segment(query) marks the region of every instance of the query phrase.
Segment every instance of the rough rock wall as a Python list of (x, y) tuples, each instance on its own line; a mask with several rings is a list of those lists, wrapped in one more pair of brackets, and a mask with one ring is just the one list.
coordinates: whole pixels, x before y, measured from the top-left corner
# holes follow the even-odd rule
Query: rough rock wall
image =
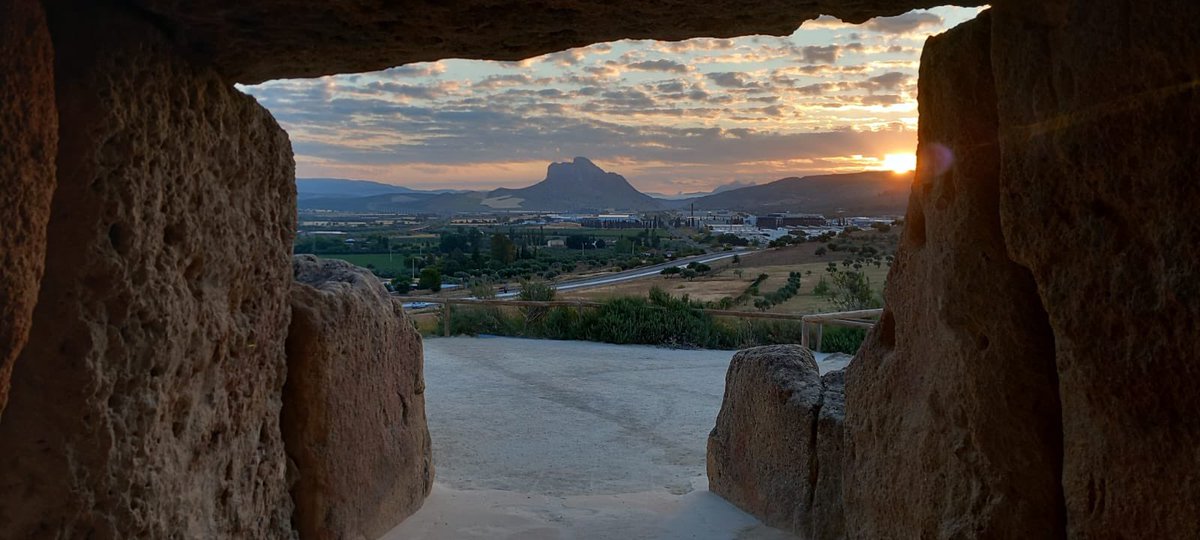
[(322, 260), (310, 255), (294, 257), (295, 283), (290, 294), (293, 313), (287, 344), (288, 376), (285, 388), (282, 428), (288, 455), (295, 463), (299, 476), (291, 491), (296, 507), (295, 524), (302, 539), (378, 538), (419, 508), (432, 487), (434, 472), (424, 406), (423, 356), (421, 338), (399, 304), (370, 272), (338, 260)]
[(12, 367), (27, 338), (43, 268), (46, 229), (55, 182), (54, 164), (57, 142), (57, 115), (54, 105), (53, 52), (42, 6), (37, 0), (6, 0), (0, 4), (0, 182), (0, 214), (4, 221), (0, 228), (0, 419), (7, 401)]
[(294, 165), (287, 137), (265, 110), (210, 71), (183, 60), (149, 23), (134, 17), (83, 4), (50, 9), (59, 118), (58, 187), (53, 199), (44, 277), (28, 343), (16, 364), (9, 404), (0, 427), (0, 538), (285, 538), (291, 535), (291, 504), (285, 485), (285, 459), (278, 423), (285, 372), (284, 345), (289, 318), (290, 252), (295, 222)]
[[(792, 531), (806, 538), (835, 539), (842, 531), (840, 499), (841, 423), (841, 377), (829, 378), (831, 385), (827, 390), (810, 351), (796, 344), (749, 348), (735, 354), (728, 369), (722, 406), (707, 444), (707, 470), (710, 490), (772, 526)], [(823, 404), (828, 391), (835, 410), (823, 415)], [(819, 495), (834, 494), (834, 499), (814, 500)], [(818, 441), (821, 435), (834, 438), (829, 441)], [(821, 449), (834, 452), (822, 455)]]
[(1003, 164), (1001, 205), (1005, 235), (1012, 257), (1032, 270), (1054, 331), (1061, 392), (1065, 457), (1063, 481), (1071, 538), (1195, 538), (1200, 531), (1200, 374), (1200, 218), (1200, 29), (1200, 2), (1184, 0), (1145, 2), (1059, 1), (1001, 4), (995, 15), (993, 58), (999, 96)]
[(927, 41), (922, 58), (919, 85), (919, 162), (899, 253), (886, 285), (887, 312), (846, 372), (847, 444), (844, 494), (850, 538), (957, 538), (983, 535), (990, 538), (1060, 538), (1064, 527), (1058, 483), (1060, 450), (1053, 338), (1029, 271), (1008, 259), (1001, 231), (999, 191), (1000, 150), (997, 139), (996, 92), (989, 65), (990, 17), (986, 14)]
[[(377, 0), (286, 0), (229, 2), (222, 0), (125, 0), (156, 16), (184, 47), (216, 65), (230, 79), (248, 84), (275, 78), (304, 77), (378, 70), (408, 63), (453, 58), (519, 60), (565, 49), (627, 38), (678, 40), (696, 37), (728, 37), (757, 34), (790, 35), (801, 22), (825, 14), (856, 22), (948, 3), (937, 0), (663, 0), (643, 2), (596, 0), (485, 0), (381, 2)], [(949, 3), (961, 5), (983, 5), (982, 0), (957, 0)]]

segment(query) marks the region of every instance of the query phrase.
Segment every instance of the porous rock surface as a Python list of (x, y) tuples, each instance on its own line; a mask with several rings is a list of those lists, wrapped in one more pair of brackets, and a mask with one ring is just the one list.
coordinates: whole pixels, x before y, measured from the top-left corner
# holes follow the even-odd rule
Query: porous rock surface
[(922, 58), (919, 85), (919, 161), (900, 247), (886, 285), (887, 311), (847, 370), (845, 492), (848, 534), (852, 538), (1056, 538), (1064, 534), (1059, 483), (1061, 448), (1053, 337), (1029, 271), (1008, 259), (1001, 227), (999, 193), (1000, 157), (995, 85), (990, 71), (990, 17), (988, 13), (927, 41)]
[(992, 36), (994, 68), (999, 97), (1002, 159), (1001, 202), (1004, 231), (1012, 258), (1030, 268), (1053, 328), (1061, 391), (1064, 452), (1063, 489), (1071, 538), (1196, 538), (1200, 527), (1200, 341), (1200, 219), (1200, 28), (1200, 1), (1174, 0), (1142, 4), (1056, 0), (1036, 6), (998, 4)]
[(832, 410), (822, 416), (826, 390), (811, 352), (799, 345), (777, 345), (746, 349), (735, 354), (728, 369), (723, 401), (715, 426), (708, 438), (707, 469), (710, 490), (772, 526), (792, 531), (805, 537), (831, 538), (842, 529), (839, 499), (823, 500), (814, 507), (815, 493), (840, 494), (840, 466), (826, 461), (840, 461), (840, 453), (820, 454), (821, 449), (837, 452), (841, 446), (840, 441), (818, 442), (820, 433), (840, 439), (841, 378), (830, 374)]
[(41, 3), (36, 0), (7, 0), (0, 4), (0, 178), (3, 182), (0, 192), (0, 216), (4, 217), (0, 230), (0, 419), (7, 401), (12, 366), (27, 339), (43, 269), (46, 227), (50, 213), (50, 203), (55, 183), (55, 162), (57, 141), (57, 114), (54, 103), (53, 55), (50, 37)]
[(288, 376), (285, 388), (282, 428), (288, 455), (296, 465), (298, 479), (290, 490), (296, 505), (296, 525), (301, 539), (378, 538), (419, 508), (432, 487), (434, 472), (424, 406), (423, 354), (420, 336), (402, 308), (372, 273), (339, 260), (323, 260), (309, 254), (293, 258), (295, 281), (291, 293), (292, 319), (287, 342)]
[(286, 463), (278, 423), (285, 372), (284, 343), (289, 318), (290, 254), (295, 222), (294, 164), (287, 136), (256, 101), (234, 90), (213, 71), (181, 59), (154, 28), (138, 19), (79, 4), (48, 12), (54, 45), (57, 104), (61, 129), (44, 276), (28, 342), (16, 364), (8, 407), (0, 424), (0, 538), (289, 538), (292, 505), (286, 489)]
[[(282, 77), (305, 77), (376, 70), (408, 63), (453, 58), (519, 60), (574, 47), (629, 38), (638, 39), (680, 40), (695, 37), (728, 37), (757, 34), (789, 35), (804, 21), (826, 14), (855, 22), (948, 3), (934, 0), (769, 0), (732, 2), (719, 0), (661, 0), (654, 2), (611, 2), (603, 0), (492, 0), (380, 2), (376, 0), (276, 0), (269, 2), (230, 2), (215, 0), (129, 0), (167, 26), (181, 46), (210, 61), (231, 80), (249, 84)], [(957, 0), (949, 3), (960, 5), (983, 5), (980, 0)]]

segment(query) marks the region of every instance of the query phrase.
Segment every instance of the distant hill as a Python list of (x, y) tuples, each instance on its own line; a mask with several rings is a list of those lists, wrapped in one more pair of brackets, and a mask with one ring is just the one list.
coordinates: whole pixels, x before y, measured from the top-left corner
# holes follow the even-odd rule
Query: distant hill
[(751, 182), (745, 182), (735, 181), (730, 183), (721, 185), (710, 191), (706, 192), (701, 192), (679, 193), (673, 195), (661, 193), (649, 192), (646, 194), (656, 198), (670, 201), (677, 200), (690, 199), (740, 188), (757, 185)]
[[(368, 181), (328, 179), (297, 180), (301, 209), (318, 209), (351, 212), (397, 212), (446, 214), (514, 210), (578, 212), (631, 211), (687, 208), (693, 203), (698, 210), (733, 210), (753, 212), (795, 212), (833, 214), (840, 212), (855, 215), (881, 215), (904, 214), (913, 176), (876, 171), (848, 174), (786, 178), (766, 184), (744, 187), (724, 186), (707, 195), (679, 200), (656, 199), (638, 191), (619, 174), (605, 171), (586, 158), (577, 157), (573, 161), (549, 164), (545, 179), (531, 186), (517, 189), (503, 188), (487, 191), (421, 191)], [(370, 193), (364, 196), (349, 195), (356, 191)]]
[(357, 180), (333, 178), (296, 178), (298, 198), (303, 199), (321, 198), (325, 199), (340, 198), (355, 198), (389, 194), (410, 193), (437, 194), (453, 192), (457, 190), (440, 190), (422, 191), (400, 186), (365, 180)]
[(900, 175), (887, 171), (869, 171), (859, 173), (785, 178), (770, 183), (726, 191), (692, 199), (673, 201), (672, 207), (686, 208), (693, 204), (697, 210), (735, 210), (753, 212), (794, 212), (832, 214), (839, 212), (856, 215), (874, 215), (901, 214), (905, 212), (913, 178), (912, 173)]

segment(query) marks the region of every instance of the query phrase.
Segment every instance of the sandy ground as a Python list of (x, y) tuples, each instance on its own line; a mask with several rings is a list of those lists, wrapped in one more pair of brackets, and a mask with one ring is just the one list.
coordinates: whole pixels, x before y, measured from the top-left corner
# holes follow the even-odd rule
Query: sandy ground
[[(721, 403), (725, 374), (732, 351), (682, 350), (563, 341), (456, 337), (425, 340), (427, 417), (433, 438), (437, 483), (422, 509), (388, 534), (386, 539), (777, 539), (791, 536), (769, 528), (706, 490), (705, 445)], [(823, 372), (843, 365), (822, 365)]]

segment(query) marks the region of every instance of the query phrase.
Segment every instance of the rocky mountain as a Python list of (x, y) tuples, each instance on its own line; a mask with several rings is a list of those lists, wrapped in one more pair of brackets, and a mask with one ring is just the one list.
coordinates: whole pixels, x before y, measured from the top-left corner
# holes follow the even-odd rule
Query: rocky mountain
[(693, 204), (697, 210), (736, 210), (756, 212), (798, 212), (832, 214), (838, 212), (853, 214), (903, 214), (906, 208), (913, 178), (911, 173), (901, 175), (888, 171), (868, 171), (859, 173), (784, 178), (770, 183), (726, 191), (692, 199), (673, 201), (672, 205), (677, 208), (686, 208)]
[(534, 185), (519, 189), (500, 188), (493, 191), (481, 202), (483, 206), (494, 209), (581, 210), (648, 210), (660, 208), (661, 202), (635, 189), (622, 175), (605, 171), (586, 158), (577, 156), (572, 162), (553, 163), (549, 165), (545, 179)]

